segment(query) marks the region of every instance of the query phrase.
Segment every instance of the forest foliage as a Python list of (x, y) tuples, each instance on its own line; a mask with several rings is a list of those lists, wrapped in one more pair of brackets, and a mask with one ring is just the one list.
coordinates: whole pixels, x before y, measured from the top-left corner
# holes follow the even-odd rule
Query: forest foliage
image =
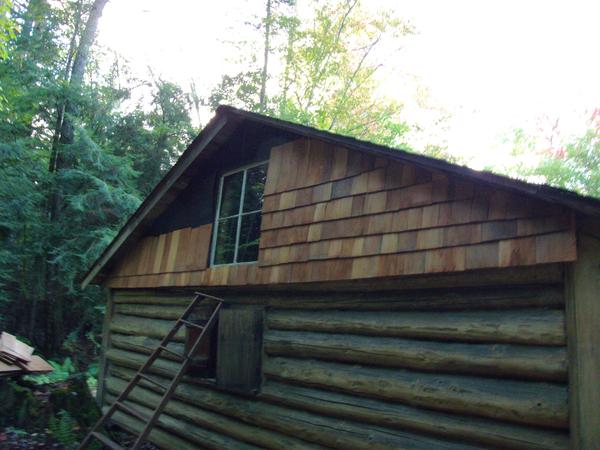
[[(18, 32), (8, 36), (5, 58), (0, 61), (0, 83), (5, 104), (0, 110), (0, 256), (0, 327), (29, 339), (45, 356), (71, 355), (77, 367), (83, 368), (97, 356), (96, 338), (102, 315), (102, 298), (98, 288), (80, 289), (78, 279), (174, 161), (196, 132), (190, 118), (192, 100), (180, 87), (161, 79), (137, 80), (130, 77), (125, 64), (118, 56), (105, 69), (101, 68), (101, 53), (94, 46), (95, 29), (89, 32), (94, 12), (99, 16), (106, 0), (49, 2), (45, 0), (31, 0), (26, 2), (15, 2), (11, 10), (11, 18)], [(148, 86), (150, 96), (144, 108), (131, 104), (131, 90), (141, 82)]]
[(311, 2), (315, 7), (312, 19), (300, 21), (296, 15), (295, 0), (266, 0), (265, 14), (253, 24), (262, 41), (262, 48), (258, 49), (253, 43), (239, 43), (240, 65), (246, 69), (237, 73), (224, 75), (220, 84), (214, 88), (208, 99), (209, 106), (214, 108), (221, 102), (299, 123), (391, 146), (409, 146), (404, 137), (409, 126), (404, 117), (401, 103), (381, 94), (378, 89), (378, 72), (382, 67), (382, 60), (408, 35), (414, 31), (408, 23), (383, 10), (376, 13), (368, 13), (359, 0), (348, 0), (325, 2)]
[[(313, 15), (309, 21), (298, 20), (295, 0), (264, 0), (264, 14), (252, 23), (258, 46), (238, 42), (241, 72), (223, 74), (221, 81), (207, 93), (191, 92), (150, 72), (145, 79), (135, 79), (122, 58), (98, 47), (93, 37), (106, 0), (2, 0), (0, 10), (0, 216), (0, 327), (29, 340), (47, 357), (61, 359), (70, 356), (77, 370), (84, 370), (97, 358), (99, 329), (103, 312), (103, 297), (98, 287), (80, 288), (78, 280), (196, 134), (192, 114), (199, 106), (211, 109), (225, 103), (304, 124), (392, 146), (409, 145), (406, 136), (411, 125), (403, 114), (402, 104), (378, 91), (378, 76), (387, 47), (392, 48), (415, 31), (407, 23), (385, 11), (369, 14), (359, 0), (312, 1)], [(591, 124), (589, 132), (564, 146), (564, 151), (543, 153), (532, 168), (519, 165), (506, 169), (512, 175), (530, 176), (593, 195), (600, 195), (600, 160), (599, 127)], [(515, 139), (515, 153), (530, 152), (538, 146), (523, 134)], [(443, 148), (433, 148), (434, 156), (447, 156)], [(133, 94), (142, 85), (146, 94), (142, 99)]]
[(596, 108), (589, 115), (585, 124), (584, 131), (578, 135), (570, 135), (564, 136), (561, 131), (560, 120), (545, 121), (534, 133), (528, 133), (521, 129), (514, 130), (510, 140), (512, 151), (511, 163), (505, 167), (496, 169), (509, 175), (516, 176), (532, 181), (545, 183), (577, 192), (583, 195), (600, 198), (600, 108)]

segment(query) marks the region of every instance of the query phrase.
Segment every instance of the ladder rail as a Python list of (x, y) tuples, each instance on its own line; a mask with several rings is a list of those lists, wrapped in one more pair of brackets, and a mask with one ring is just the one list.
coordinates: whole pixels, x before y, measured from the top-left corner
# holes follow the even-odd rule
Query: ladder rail
[(171, 329), (163, 338), (145, 362), (137, 371), (125, 388), (117, 397), (109, 408), (89, 431), (78, 447), (78, 450), (82, 450), (95, 438), (106, 444), (101, 437), (112, 442), (107, 436), (102, 435), (99, 431), (115, 413), (127, 398), (133, 389), (138, 386), (141, 380), (147, 379), (145, 372), (150, 368), (182, 326), (186, 325), (187, 319), (199, 303), (207, 299), (214, 300), (217, 304), (202, 329), (199, 336), (195, 340), (190, 350), (184, 353), (182, 362), (174, 377), (167, 386), (163, 386), (165, 390), (158, 405), (154, 410), (136, 439), (132, 449), (139, 449), (155, 425), (185, 373), (191, 361), (191, 357), (197, 351), (203, 340), (211, 331), (218, 317), (219, 312), (225, 302), (223, 299), (199, 292), (195, 292), (195, 296)]
[(158, 405), (133, 446), (132, 450), (139, 449), (144, 442), (151, 431), (155, 424), (178, 385), (186, 370), (191, 361), (189, 356), (194, 354), (196, 350), (199, 346), (204, 336), (212, 329), (222, 305), (222, 303), (218, 303), (218, 304), (206, 323), (205, 327), (201, 332), (200, 336), (196, 340), (177, 373), (175, 377), (171, 382), (167, 391), (163, 395)]
[[(172, 339), (181, 326), (178, 319), (173, 328), (164, 336), (159, 345), (152, 353), (146, 361), (138, 370), (134, 376), (127, 385), (125, 389), (120, 393), (109, 409), (94, 426), (90, 432), (97, 432), (103, 426), (104, 426), (117, 410), (119, 403), (124, 401), (139, 382), (140, 374), (146, 371), (151, 366), (161, 353), (160, 346), (164, 345)], [(184, 312), (181, 317), (189, 315), (190, 313), (202, 297), (198, 292), (190, 303)], [(84, 448), (92, 438), (88, 439), (91, 433), (86, 436), (86, 438), (82, 442), (78, 450)]]

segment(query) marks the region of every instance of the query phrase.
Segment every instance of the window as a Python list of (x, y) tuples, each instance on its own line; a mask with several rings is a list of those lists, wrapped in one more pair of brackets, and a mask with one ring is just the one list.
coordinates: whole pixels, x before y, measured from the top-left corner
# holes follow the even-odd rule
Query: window
[[(191, 375), (206, 379), (216, 379), (216, 352), (217, 348), (216, 344), (218, 335), (218, 322), (217, 322), (203, 339), (195, 353), (191, 355), (191, 362), (187, 372)], [(186, 326), (185, 331), (185, 353), (190, 352), (194, 344), (199, 337), (201, 331), (198, 327)], [(188, 318), (188, 321), (201, 325), (205, 325), (208, 317), (207, 311), (196, 308)]]
[(257, 261), (258, 257), (262, 206), (264, 187), (266, 179), (267, 163), (261, 163), (237, 171), (226, 174), (221, 178), (219, 197), (213, 240), (213, 248), (211, 265), (218, 265), (251, 262)]

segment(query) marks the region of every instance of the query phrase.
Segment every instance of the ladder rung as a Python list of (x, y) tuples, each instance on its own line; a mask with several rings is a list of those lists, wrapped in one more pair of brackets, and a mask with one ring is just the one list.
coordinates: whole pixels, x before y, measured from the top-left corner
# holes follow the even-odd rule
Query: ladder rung
[(204, 329), (205, 327), (202, 325), (189, 321), (184, 319), (180, 319), (180, 322), (183, 323), (188, 326), (195, 327), (200, 329)]
[(183, 355), (178, 352), (171, 349), (166, 346), (161, 345), (159, 348), (161, 350), (171, 354), (183, 359), (185, 358), (185, 355)]
[(139, 419), (145, 422), (146, 421), (148, 420), (148, 417), (137, 410), (121, 402), (116, 402), (117, 406), (127, 412)]
[(168, 387), (157, 381), (153, 378), (141, 373), (137, 375), (142, 379), (152, 383), (160, 387), (166, 391), (168, 390)]
[(208, 294), (197, 292), (195, 292), (196, 295), (204, 297), (202, 298), (205, 299), (209, 299), (214, 300), (220, 303), (222, 303), (225, 301), (221, 298), (215, 297)]
[(124, 448), (106, 436), (98, 432), (92, 432), (91, 435), (98, 440), (108, 447), (112, 450), (124, 450)]

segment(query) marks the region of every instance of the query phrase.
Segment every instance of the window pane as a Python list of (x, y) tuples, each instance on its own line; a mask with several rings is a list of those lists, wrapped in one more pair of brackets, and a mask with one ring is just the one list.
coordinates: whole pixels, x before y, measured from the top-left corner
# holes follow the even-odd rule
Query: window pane
[(266, 180), (267, 165), (266, 164), (248, 169), (244, 199), (244, 206), (243, 211), (245, 212), (258, 210), (262, 210), (264, 188)]
[(238, 214), (239, 210), (241, 190), (243, 179), (243, 171), (226, 176), (223, 181), (221, 204), (219, 217), (226, 217)]
[(214, 264), (229, 264), (234, 262), (234, 256), (238, 217), (235, 217), (227, 219), (222, 219), (218, 221), (218, 228), (216, 238), (216, 242), (214, 260)]
[(249, 214), (242, 216), (237, 262), (244, 262), (257, 261), (258, 257), (260, 231), (261, 217), (261, 212)]

